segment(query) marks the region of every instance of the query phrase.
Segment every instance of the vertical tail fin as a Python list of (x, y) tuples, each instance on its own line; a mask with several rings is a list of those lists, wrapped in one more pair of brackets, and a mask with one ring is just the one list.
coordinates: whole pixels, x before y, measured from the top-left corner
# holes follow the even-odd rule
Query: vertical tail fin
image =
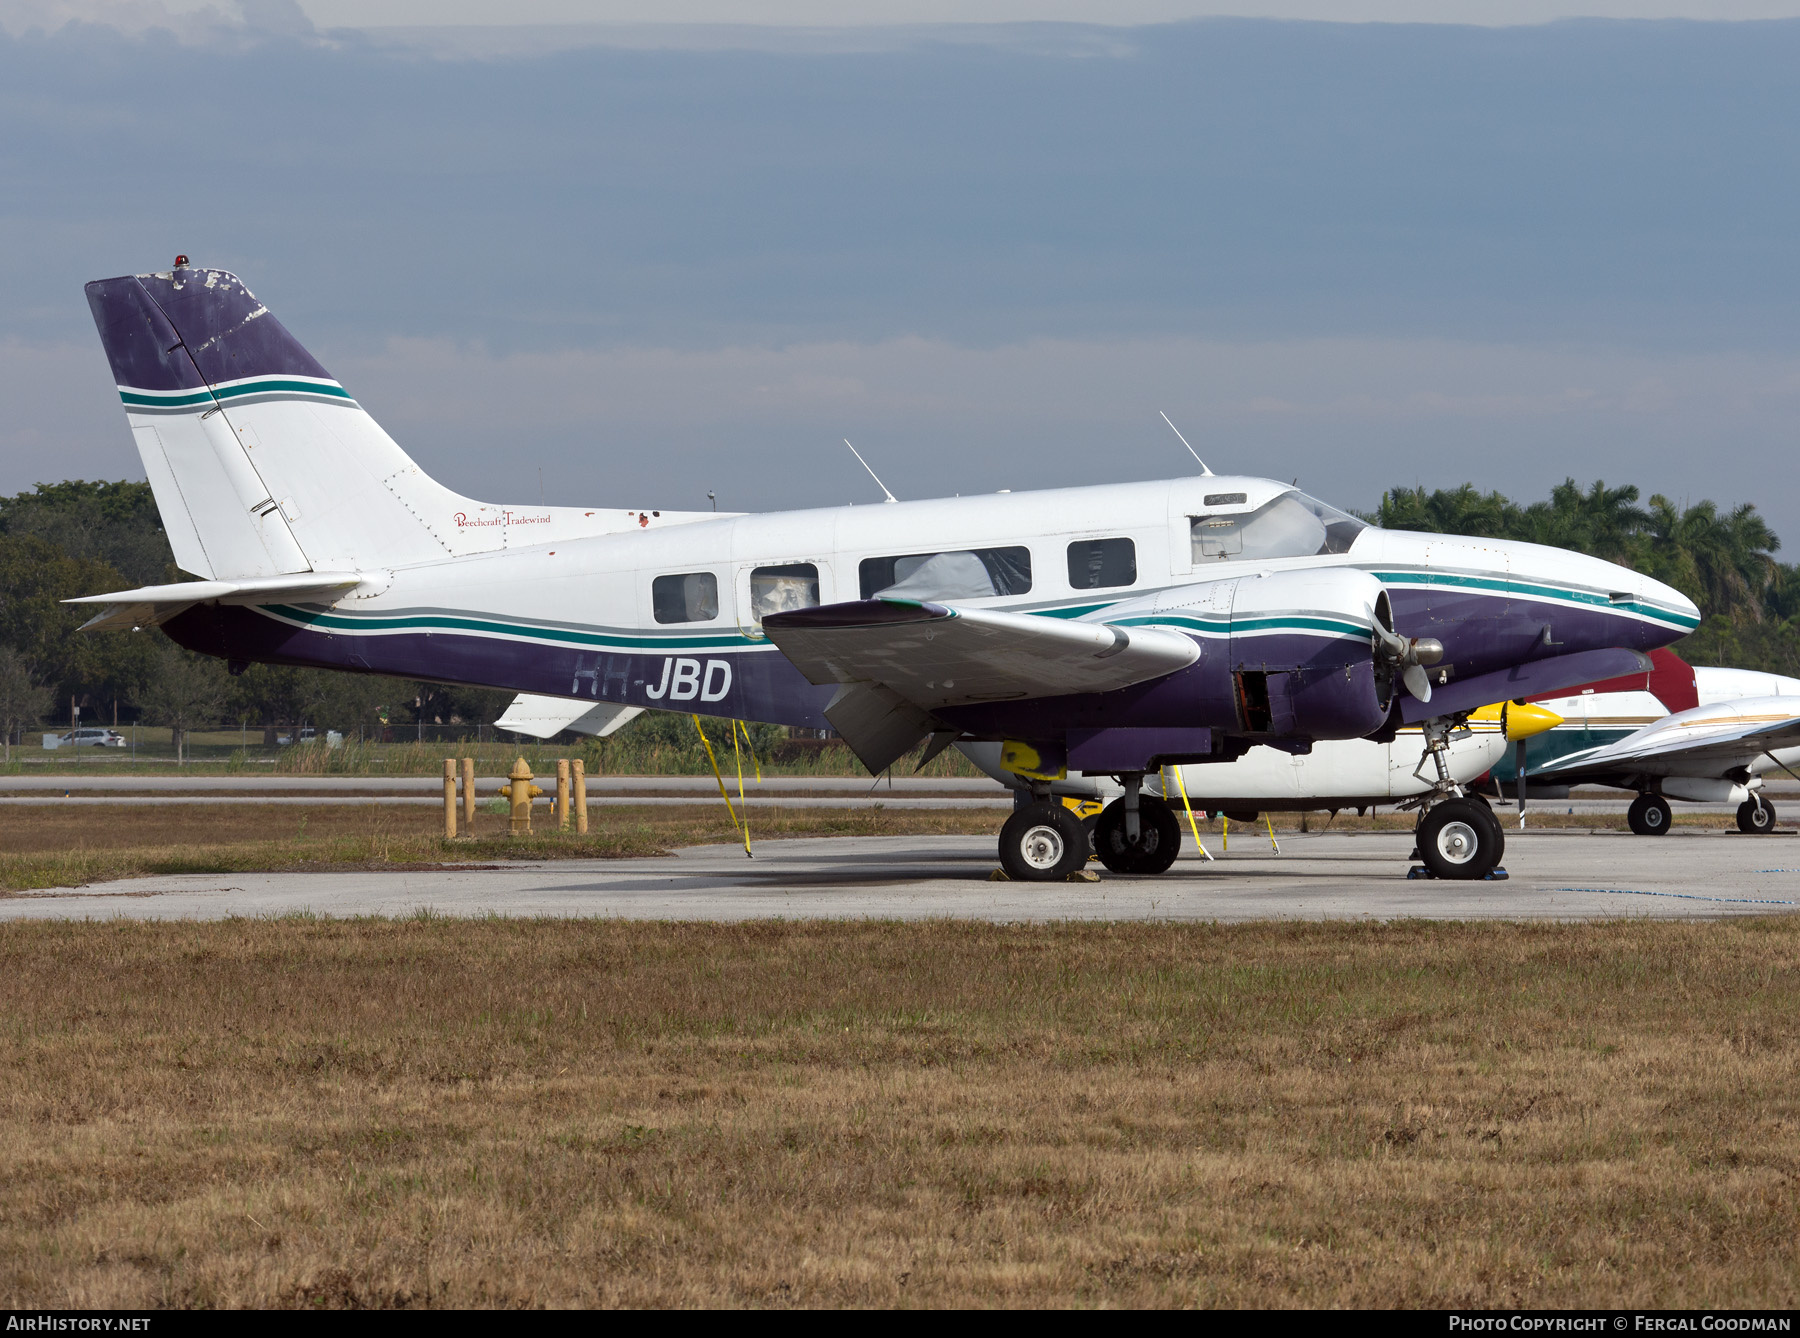
[(430, 478), (232, 273), (183, 265), (169, 271), (95, 281), (86, 286), (87, 297), (179, 565), (208, 579), (231, 580), (311, 571), (377, 571), (503, 548), (717, 517), (697, 512), (497, 506), (466, 499)]
[(466, 499), (431, 480), (232, 273), (184, 266), (170, 271), (95, 281), (86, 286), (87, 297), (179, 565), (204, 578), (233, 579), (318, 570), (376, 570), (505, 546), (510, 512)]

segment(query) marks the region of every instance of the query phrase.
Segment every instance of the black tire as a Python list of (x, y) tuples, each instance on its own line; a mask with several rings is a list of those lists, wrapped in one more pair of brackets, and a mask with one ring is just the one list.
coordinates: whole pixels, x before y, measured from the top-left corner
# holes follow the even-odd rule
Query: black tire
[(1469, 799), (1476, 804), (1478, 816), (1485, 820), (1490, 829), (1490, 833), (1495, 845), (1495, 857), (1496, 865), (1504, 858), (1505, 846), (1505, 831), (1503, 823), (1487, 802), (1479, 796), (1469, 795)]
[(1641, 794), (1629, 807), (1627, 817), (1630, 830), (1637, 835), (1654, 836), (1666, 834), (1672, 825), (1672, 810), (1665, 799), (1655, 794)]
[(1079, 818), (1059, 802), (1033, 802), (1017, 809), (1003, 827), (999, 842), (999, 857), (1002, 868), (1014, 881), (1060, 881), (1086, 864), (1088, 853), (1088, 837)]
[(1449, 880), (1479, 880), (1498, 866), (1503, 847), (1498, 822), (1479, 803), (1466, 799), (1451, 799), (1433, 806), (1420, 822), (1417, 834), (1419, 851), (1425, 864), (1437, 878)]
[(1098, 850), (1096, 833), (1099, 819), (1099, 814), (1094, 815), (1081, 819), (1081, 823), (1087, 835), (1087, 857), (1091, 859), (1097, 857)]
[(1124, 803), (1122, 799), (1113, 801), (1099, 815), (1094, 834), (1096, 853), (1105, 867), (1116, 873), (1146, 875), (1160, 874), (1172, 865), (1179, 851), (1181, 838), (1179, 821), (1169, 805), (1149, 796), (1139, 796), (1140, 840), (1134, 844), (1126, 838)]
[(1756, 795), (1739, 806), (1736, 813), (1737, 826), (1742, 833), (1761, 834), (1774, 830), (1776, 822), (1775, 809), (1761, 795)]

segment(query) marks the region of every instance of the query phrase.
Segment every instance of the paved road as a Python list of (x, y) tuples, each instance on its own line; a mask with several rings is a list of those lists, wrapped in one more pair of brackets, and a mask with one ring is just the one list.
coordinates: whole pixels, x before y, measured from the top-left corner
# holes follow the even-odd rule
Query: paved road
[[(248, 794), (305, 790), (323, 793), (415, 793), (441, 796), (442, 776), (365, 777), (300, 775), (225, 775), (221, 776), (137, 775), (121, 771), (89, 776), (0, 776), (0, 795), (94, 791), (191, 794), (205, 792)], [(778, 792), (842, 792), (857, 795), (880, 793), (917, 794), (1006, 795), (996, 782), (983, 778), (940, 778), (898, 777), (877, 782), (868, 777), (810, 776), (767, 776), (758, 784), (762, 790)], [(709, 776), (589, 776), (586, 783), (591, 794), (680, 793), (717, 794), (717, 783)], [(476, 777), (477, 790), (489, 794), (507, 779), (498, 775)], [(546, 776), (541, 772), (535, 779), (541, 786)], [(554, 784), (554, 770), (547, 774)]]
[(735, 846), (684, 849), (673, 858), (520, 864), (413, 872), (171, 876), (0, 898), (0, 918), (51, 917), (215, 918), (308, 912), (335, 916), (412, 914), (426, 909), (448, 915), (593, 916), (662, 919), (967, 917), (988, 920), (1121, 919), (1222, 920), (1428, 917), (1454, 919), (1707, 918), (1800, 910), (1800, 838), (1679, 831), (1660, 838), (1545, 832), (1508, 836), (1509, 882), (1467, 884), (1405, 880), (1407, 835), (1327, 833), (1285, 837), (1279, 858), (1263, 842), (1237, 841), (1228, 857), (1207, 865), (1191, 850), (1162, 877), (1138, 879), (1102, 874), (1100, 882), (1046, 885), (986, 882), (994, 864), (990, 839), (959, 837), (831, 838), (763, 842), (752, 862)]

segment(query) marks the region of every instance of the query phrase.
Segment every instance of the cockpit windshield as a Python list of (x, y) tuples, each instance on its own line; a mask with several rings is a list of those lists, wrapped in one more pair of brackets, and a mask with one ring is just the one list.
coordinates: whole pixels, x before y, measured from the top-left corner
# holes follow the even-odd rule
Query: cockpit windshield
[[(1219, 512), (1191, 517), (1192, 558), (1195, 564), (1228, 559), (1267, 559), (1347, 553), (1366, 523), (1296, 490), (1288, 490), (1253, 511)], [(1221, 494), (1235, 501), (1242, 495)]]

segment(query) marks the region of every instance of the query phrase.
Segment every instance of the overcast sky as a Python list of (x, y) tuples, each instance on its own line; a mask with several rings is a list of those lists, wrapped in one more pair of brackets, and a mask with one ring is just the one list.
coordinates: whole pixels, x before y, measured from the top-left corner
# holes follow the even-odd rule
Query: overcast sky
[[(1567, 474), (1761, 506), (1800, 549), (1800, 498), (1790, 481), (1800, 403), (1800, 80), (1800, 22), (1573, 22), (1505, 27), (1207, 20), (1128, 27), (1069, 24), (867, 30), (846, 36), (704, 27), (326, 34), (349, 10), (262, 0), (240, 10), (0, 5), (0, 238), (12, 259), (0, 310), (0, 491), (62, 476), (141, 476), (80, 291), (85, 279), (166, 265), (177, 251), (235, 269), (429, 470), (463, 491), (505, 502), (561, 498), (621, 505), (764, 507), (869, 500), (873, 490), (839, 442), (849, 435), (902, 497), (1163, 476), (1188, 463), (1156, 412), (1166, 408), (1215, 467), (1292, 478), (1342, 505), (1371, 506), (1387, 484), (1478, 484), (1536, 498)], [(364, 21), (498, 17), (500, 8), (381, 0)], [(503, 11), (530, 20), (643, 17), (648, 7), (546, 4)], [(1795, 6), (1580, 6), (1588, 12), (1790, 14)], [(995, 4), (977, 18), (1081, 16), (1101, 9)], [(740, 21), (813, 21), (798, 2), (735, 11)], [(941, 14), (898, 1), (859, 10), (884, 21)], [(1145, 20), (1196, 9), (1147, 5), (1104, 12)], [(1406, 17), (1406, 5), (1368, 2), (1357, 17)], [(1304, 16), (1299, 4), (1232, 8)]]

